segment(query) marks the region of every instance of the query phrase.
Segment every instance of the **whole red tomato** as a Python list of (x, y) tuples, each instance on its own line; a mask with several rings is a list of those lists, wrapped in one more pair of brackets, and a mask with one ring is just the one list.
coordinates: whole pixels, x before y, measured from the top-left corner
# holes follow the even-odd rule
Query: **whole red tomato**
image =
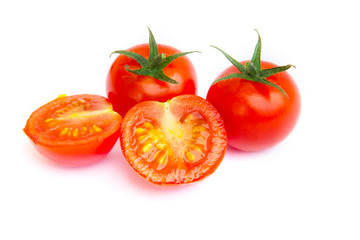
[(218, 110), (224, 121), (228, 136), (228, 144), (235, 148), (246, 151), (255, 151), (265, 149), (277, 144), (287, 137), (296, 125), (300, 112), (301, 104), (299, 91), (297, 86), (293, 79), (285, 70), (291, 67), (290, 65), (279, 67), (272, 63), (260, 60), (261, 42), (260, 37), (253, 57), (251, 61), (244, 61), (239, 63), (223, 51), (219, 49), (234, 65), (226, 69), (220, 74), (218, 79), (210, 88), (207, 95), (207, 100), (211, 102)]
[(108, 73), (106, 85), (107, 94), (114, 107), (114, 110), (118, 112), (123, 117), (129, 109), (137, 103), (147, 100), (152, 100), (164, 102), (176, 96), (186, 94), (195, 94), (197, 89), (197, 80), (195, 70), (191, 62), (185, 55), (192, 52), (181, 52), (173, 47), (160, 44), (157, 44), (149, 28), (149, 43), (137, 45), (125, 51), (122, 50), (113, 52), (120, 54), (113, 63)]

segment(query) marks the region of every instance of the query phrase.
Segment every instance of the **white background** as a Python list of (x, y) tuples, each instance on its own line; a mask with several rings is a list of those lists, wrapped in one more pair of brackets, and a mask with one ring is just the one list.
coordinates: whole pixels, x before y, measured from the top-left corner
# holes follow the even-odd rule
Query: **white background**
[[(360, 239), (360, 211), (359, 96), (359, 16), (356, 1), (212, 1), (49, 1), (5, 1), (0, 2), (0, 62), (1, 96), (0, 223), (0, 239), (63, 239), (263, 239)], [(297, 127), (284, 142), (266, 151), (247, 153), (229, 149), (221, 165), (215, 173), (203, 181), (185, 186), (171, 187), (159, 187), (149, 184), (132, 171), (122, 156), (118, 142), (104, 161), (85, 168), (68, 169), (51, 164), (34, 150), (22, 129), (32, 111), (61, 94), (91, 93), (105, 95), (105, 80), (107, 72), (115, 57), (109, 58), (110, 52), (148, 41), (147, 25), (151, 28), (158, 43), (171, 45), (183, 51), (199, 50), (203, 53), (188, 55), (197, 70), (200, 96), (205, 97), (210, 84), (229, 63), (221, 53), (208, 46), (212, 44), (225, 50), (238, 60), (250, 59), (257, 40), (255, 28), (259, 30), (263, 41), (262, 59), (282, 65), (294, 64), (297, 68), (288, 70), (299, 86), (302, 97), (302, 111)]]

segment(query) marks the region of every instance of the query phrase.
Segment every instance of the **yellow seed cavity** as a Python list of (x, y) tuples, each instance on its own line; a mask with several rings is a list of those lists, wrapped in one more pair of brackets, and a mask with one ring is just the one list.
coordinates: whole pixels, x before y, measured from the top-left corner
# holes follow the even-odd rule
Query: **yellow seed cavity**
[(193, 138), (200, 138), (205, 139), (208, 138), (204, 135), (209, 135), (207, 133), (209, 132), (196, 132), (193, 134)]
[(149, 143), (145, 145), (142, 149), (144, 153), (148, 152), (152, 146), (152, 143)]
[(151, 160), (151, 162), (155, 159), (159, 158), (159, 157), (163, 152), (164, 151), (157, 150), (153, 157), (149, 160)]
[(101, 132), (102, 130), (100, 127), (94, 124), (92, 127), (96, 132)]
[(69, 129), (67, 127), (65, 128), (61, 131), (60, 136), (61, 136), (65, 135), (68, 131)]
[(44, 121), (47, 123), (50, 122), (54, 120), (53, 118), (48, 118)]
[(167, 152), (165, 153), (160, 157), (158, 161), (159, 163), (157, 167), (157, 170), (161, 170), (164, 169), (168, 162), (168, 156)]
[(142, 136), (138, 137), (138, 140), (139, 142), (145, 139), (148, 139), (150, 137), (146, 135), (140, 135)]
[(193, 140), (195, 144), (206, 145), (207, 140), (204, 136), (200, 135), (202, 136), (198, 136), (195, 138)]
[(154, 126), (149, 122), (145, 122), (143, 125), (145, 128), (150, 129), (154, 128)]
[(156, 148), (163, 150), (166, 146), (167, 145), (161, 142), (156, 142)]
[(55, 119), (51, 121), (46, 122), (48, 123), (46, 124), (50, 127), (52, 127), (56, 125), (58, 121), (55, 121)]
[(85, 126), (81, 128), (81, 135), (82, 135), (86, 134), (88, 130), (87, 127), (86, 128)]
[(187, 152), (186, 150), (185, 155), (188, 161), (193, 162), (194, 162), (195, 158), (195, 155), (191, 153), (188, 151)]
[(77, 127), (73, 132), (73, 136), (76, 137), (78, 137), (79, 133), (79, 131)]
[(66, 108), (62, 108), (64, 109), (60, 109), (55, 112), (59, 114), (65, 113)]
[(147, 131), (149, 130), (142, 128), (137, 128), (136, 131), (137, 134), (142, 134)]
[(192, 144), (191, 149), (196, 150), (202, 152), (203, 151), (201, 147), (197, 145), (193, 145)]
[(203, 126), (199, 125), (200, 126), (195, 126), (193, 130), (193, 132), (198, 132), (207, 131), (208, 129)]
[(188, 123), (195, 120), (195, 117), (193, 115), (189, 114), (190, 115), (187, 115), (184, 121), (186, 123)]

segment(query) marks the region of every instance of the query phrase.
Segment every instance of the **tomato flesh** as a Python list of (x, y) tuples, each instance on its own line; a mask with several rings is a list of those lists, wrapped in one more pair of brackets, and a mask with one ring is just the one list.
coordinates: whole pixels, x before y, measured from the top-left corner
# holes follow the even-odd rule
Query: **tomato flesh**
[[(107, 94), (109, 99), (114, 106), (114, 110), (118, 112), (121, 116), (125, 116), (126, 112), (133, 106), (139, 102), (143, 101), (152, 100), (164, 102), (176, 96), (186, 94), (195, 94), (197, 86), (197, 79), (195, 70), (191, 62), (186, 55), (176, 59), (164, 68), (164, 74), (178, 82), (178, 84), (167, 83), (148, 76), (143, 76), (134, 74), (126, 70), (125, 66), (132, 70), (139, 69), (140, 65), (135, 60), (123, 55), (119, 55), (112, 65), (108, 73), (106, 85)], [(140, 54), (147, 59), (149, 55), (149, 44), (140, 44), (127, 50)], [(180, 51), (170, 46), (158, 44), (158, 49), (160, 55), (162, 52), (166, 56), (172, 55), (180, 52)]]
[(60, 164), (68, 166), (84, 166), (101, 160), (112, 148), (119, 137), (119, 131), (122, 120), (121, 116), (112, 110), (112, 106), (106, 98), (97, 95), (83, 94), (82, 95), (66, 96), (62, 96), (44, 105), (32, 113), (25, 126), (24, 131), (32, 141), (36, 149), (45, 156)]
[[(273, 87), (239, 78), (234, 78), (218, 82), (210, 87), (206, 99), (212, 103), (218, 110), (224, 121), (228, 136), (228, 142), (230, 146), (245, 151), (259, 151), (274, 146), (284, 140), (294, 128), (298, 120), (301, 106), (300, 96), (298, 88), (292, 77), (286, 72), (281, 72), (266, 78), (271, 82), (276, 84), (282, 88), (287, 94), (288, 98), (277, 89)], [(229, 74), (239, 72), (233, 65), (222, 72), (217, 78), (220, 78)], [(261, 61), (261, 68), (266, 69), (278, 66), (267, 61)]]
[(156, 184), (169, 184), (190, 183), (201, 179), (215, 171), (222, 160), (225, 153), (227, 141), (226, 134), (221, 117), (213, 106), (206, 100), (194, 95), (185, 95), (176, 97), (171, 100), (164, 103), (153, 101), (147, 101), (137, 104), (126, 114), (122, 127), (121, 136), (122, 150), (125, 157), (134, 170), (149, 181)]

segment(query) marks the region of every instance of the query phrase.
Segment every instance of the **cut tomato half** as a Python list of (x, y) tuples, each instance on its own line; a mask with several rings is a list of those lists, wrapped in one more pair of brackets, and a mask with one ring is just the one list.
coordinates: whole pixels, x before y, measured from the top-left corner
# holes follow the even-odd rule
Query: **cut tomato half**
[(207, 100), (195, 95), (182, 95), (174, 98), (164, 103), (155, 101), (147, 101), (139, 103), (129, 110), (124, 119), (121, 130), (121, 144), (123, 153), (126, 159), (134, 170), (143, 177), (149, 181), (156, 184), (176, 184), (189, 183), (202, 179), (214, 172), (221, 162), (225, 154), (227, 142), (227, 138), (223, 122), (218, 112)]
[(52, 160), (63, 165), (70, 166), (84, 166), (101, 160), (113, 147), (119, 136), (122, 117), (114, 111), (110, 102), (102, 96), (86, 94), (69, 96), (62, 95), (50, 102), (42, 106), (33, 112), (27, 122), (24, 131), (31, 140), (37, 150), (42, 154)]

